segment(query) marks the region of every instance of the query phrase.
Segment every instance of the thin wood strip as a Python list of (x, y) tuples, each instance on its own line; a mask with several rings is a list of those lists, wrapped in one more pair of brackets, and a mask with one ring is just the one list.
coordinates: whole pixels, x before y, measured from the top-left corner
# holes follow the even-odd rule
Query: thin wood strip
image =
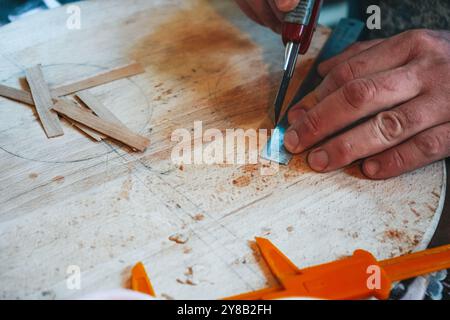
[(74, 126), (96, 141), (99, 142), (101, 142), (106, 137), (100, 134), (86, 126), (82, 124), (75, 122), (66, 116), (62, 116), (66, 119)]
[(17, 101), (25, 103), (30, 105), (34, 105), (34, 101), (33, 101), (31, 93), (27, 91), (19, 89), (0, 84), (0, 96), (1, 96)]
[(137, 63), (133, 63), (128, 65), (119, 67), (96, 75), (85, 79), (80, 80), (70, 84), (57, 87), (52, 90), (52, 96), (56, 98), (67, 95), (107, 83), (124, 78), (132, 76), (145, 72), (145, 71), (141, 64)]
[(53, 103), (50, 91), (48, 86), (44, 79), (40, 65), (38, 65), (25, 70), (26, 78), (31, 90), (33, 100), (40, 120), (43, 126), (45, 132), (48, 138), (60, 136), (64, 134), (57, 114), (50, 110), (52, 109)]
[[(139, 63), (134, 63), (118, 68), (77, 81), (76, 82), (51, 89), (51, 94), (53, 98), (56, 98), (67, 95), (96, 86), (142, 73), (145, 71)], [(0, 84), (0, 96), (31, 105), (34, 105), (31, 93), (25, 90), (15, 88)]]
[(110, 137), (140, 151), (144, 151), (148, 146), (150, 142), (148, 139), (132, 132), (128, 129), (122, 126), (104, 120), (87, 111), (74, 107), (71, 105), (66, 103), (62, 100), (58, 100), (53, 107), (53, 110), (72, 119), (73, 120)]
[[(0, 96), (2, 96), (10, 99), (28, 104), (34, 107), (34, 103), (33, 101), (32, 96), (29, 92), (0, 84)], [(106, 138), (106, 136), (102, 135), (91, 129), (81, 124), (77, 123), (73, 121), (69, 118), (65, 117), (66, 120), (72, 125), (76, 127), (82, 131), (93, 139), (97, 141), (101, 141), (101, 140)], [(75, 103), (77, 102), (72, 102)]]
[[(66, 116), (63, 116), (70, 124), (76, 127), (90, 137), (98, 142), (99, 142), (106, 138), (107, 137), (97, 132), (82, 124), (76, 122)], [(76, 102), (72, 100), (66, 99), (64, 99), (66, 103), (72, 104), (75, 107), (87, 110), (89, 110), (80, 105)]]
[(77, 93), (76, 96), (90, 109), (98, 116), (103, 119), (110, 122), (114, 123), (118, 125), (125, 126), (106, 106), (93, 95), (89, 91), (85, 90)]

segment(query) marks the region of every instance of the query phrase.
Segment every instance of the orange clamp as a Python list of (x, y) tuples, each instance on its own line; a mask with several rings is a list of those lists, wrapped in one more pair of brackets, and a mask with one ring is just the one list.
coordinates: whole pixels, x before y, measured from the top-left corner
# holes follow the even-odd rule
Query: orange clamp
[(147, 275), (145, 268), (142, 262), (138, 262), (132, 269), (131, 274), (132, 272), (131, 281), (131, 289), (135, 291), (136, 291), (150, 295), (154, 297), (156, 296), (153, 288), (148, 276)]
[(257, 244), (265, 261), (279, 282), (278, 286), (247, 293), (227, 298), (235, 300), (252, 300), (275, 299), (294, 297), (304, 297), (324, 299), (361, 299), (373, 296), (379, 299), (387, 299), (391, 290), (392, 282), (443, 269), (450, 268), (450, 245), (440, 247), (400, 257), (378, 262), (369, 252), (362, 250), (356, 250), (352, 256), (336, 261), (300, 270), (280, 251), (268, 240), (263, 238), (256, 238)]

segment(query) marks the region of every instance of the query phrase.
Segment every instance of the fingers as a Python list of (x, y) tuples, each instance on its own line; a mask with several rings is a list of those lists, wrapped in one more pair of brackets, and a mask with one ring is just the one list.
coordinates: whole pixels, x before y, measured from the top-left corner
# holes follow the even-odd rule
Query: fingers
[(283, 12), (287, 12), (291, 11), (296, 8), (300, 0), (275, 0), (275, 3), (278, 9)]
[(370, 178), (375, 179), (385, 179), (401, 175), (402, 174), (417, 169), (433, 162), (450, 156), (450, 122), (442, 125), (432, 128), (417, 135), (411, 139), (400, 145), (390, 149), (364, 161), (362, 167), (364, 174)]
[(267, 0), (253, 0), (253, 5), (256, 9), (257, 15), (258, 13), (258, 18), (262, 21), (263, 25), (267, 26), (275, 32), (279, 31), (280, 29), (280, 23), (277, 17), (270, 6), (270, 5)]
[[(377, 39), (369, 41), (359, 42), (352, 45), (341, 54), (334, 57), (320, 64), (318, 68), (318, 72), (322, 77), (326, 77), (333, 69), (347, 60), (366, 50), (371, 48), (381, 43), (385, 39)], [(295, 122), (303, 112), (305, 110), (309, 110), (316, 104), (325, 98), (327, 94), (331, 93), (332, 91), (336, 89), (337, 85), (330, 85), (325, 84), (315, 89), (319, 91), (312, 92), (296, 105), (290, 109), (288, 116), (289, 123), (291, 124)], [(314, 104), (310, 103), (315, 100)], [(326, 90), (323, 89), (325, 86)]]
[(270, 28), (276, 32), (281, 33), (282, 23), (285, 13), (290, 11), (294, 9), (298, 4), (300, 0), (235, 0), (243, 12), (249, 17), (256, 22), (260, 24)]
[(281, 27), (281, 24), (284, 18), (284, 13), (278, 9), (277, 4), (276, 6), (275, 0), (267, 0), (271, 8), (273, 13), (274, 13), (277, 18), (280, 25)]
[(343, 62), (356, 55), (382, 42), (385, 39), (377, 39), (369, 41), (359, 42), (352, 45), (348, 48), (342, 53), (332, 58), (325, 61), (318, 66), (318, 71), (321, 76), (324, 77), (335, 67)]
[(363, 78), (351, 81), (324, 99), (307, 112), (300, 113), (295, 110), (288, 114), (292, 122), (296, 119), (286, 133), (285, 138), (285, 146), (291, 153), (300, 153), (335, 133), (349, 126), (356, 121), (409, 100), (417, 96), (421, 90), (420, 82), (409, 67), (402, 67), (390, 71), (379, 73), (367, 78)]
[(243, 12), (251, 19), (257, 23), (263, 25), (263, 23), (258, 17), (258, 16), (246, 0), (236, 0), (236, 2)]
[(375, 45), (368, 49), (357, 54), (334, 67), (326, 76), (320, 85), (316, 89), (316, 94), (319, 101), (333, 92), (349, 81), (372, 74), (396, 68), (406, 64), (411, 60), (412, 42), (407, 40), (406, 35), (403, 34), (390, 38)]
[(298, 120), (309, 110), (316, 106), (318, 102), (318, 100), (314, 91), (313, 91), (307, 95), (299, 102), (290, 109), (288, 113), (288, 120), (289, 124), (293, 124), (294, 123)]
[(446, 110), (440, 105), (435, 102), (428, 96), (423, 96), (394, 109), (381, 113), (362, 124), (334, 138), (312, 151), (308, 157), (308, 161), (312, 169), (321, 172), (325, 172), (335, 170), (343, 167), (357, 160), (361, 159), (374, 155), (398, 145), (401, 143), (425, 130), (450, 121), (450, 116)]

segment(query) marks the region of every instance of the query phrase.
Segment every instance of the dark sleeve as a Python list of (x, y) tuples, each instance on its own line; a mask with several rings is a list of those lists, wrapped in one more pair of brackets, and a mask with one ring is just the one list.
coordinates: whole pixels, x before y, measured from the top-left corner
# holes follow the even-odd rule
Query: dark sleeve
[(367, 7), (372, 4), (376, 4), (380, 6), (381, 12), (381, 30), (372, 30), (367, 33), (367, 38), (372, 38), (387, 37), (407, 30), (421, 28), (450, 30), (450, 0), (429, 0), (425, 1), (409, 0), (350, 0), (349, 13), (351, 17), (358, 18), (365, 22), (368, 16), (366, 13)]

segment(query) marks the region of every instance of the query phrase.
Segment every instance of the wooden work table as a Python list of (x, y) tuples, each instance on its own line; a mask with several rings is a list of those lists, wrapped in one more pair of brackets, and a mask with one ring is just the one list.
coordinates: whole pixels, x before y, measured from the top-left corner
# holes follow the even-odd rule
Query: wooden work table
[[(231, 1), (104, 0), (77, 3), (81, 9), (81, 30), (68, 30), (66, 7), (31, 16), (0, 29), (0, 82), (18, 87), (25, 68), (41, 63), (49, 85), (66, 83), (133, 60), (145, 66), (146, 73), (95, 88), (90, 91), (130, 128), (151, 140), (151, 146), (143, 153), (136, 153), (113, 142), (95, 142), (63, 120), (64, 136), (48, 140), (32, 108), (0, 97), (0, 298), (76, 298), (92, 292), (128, 286), (130, 267), (139, 260), (144, 263), (158, 295), (163, 298), (218, 298), (263, 287), (273, 281), (251, 241), (256, 236), (268, 237), (299, 266), (307, 266), (349, 255), (355, 248), (364, 248), (382, 259), (425, 247), (431, 239), (442, 210), (445, 186), (445, 170), (442, 161), (389, 181), (371, 181), (364, 178), (356, 165), (327, 175), (311, 172), (300, 155), (274, 175), (261, 175), (261, 165), (176, 165), (171, 161), (172, 131), (181, 128), (192, 129), (196, 120), (203, 120), (203, 129), (252, 128), (272, 128), (267, 111), (273, 100), (279, 82), (284, 51), (279, 37), (247, 20)], [(321, 28), (316, 34), (310, 54), (302, 59), (294, 85), (299, 83), (327, 37), (328, 31)], [(81, 269), (81, 291), (67, 288), (68, 267), (74, 265)], [(183, 241), (173, 241), (177, 234)]]

